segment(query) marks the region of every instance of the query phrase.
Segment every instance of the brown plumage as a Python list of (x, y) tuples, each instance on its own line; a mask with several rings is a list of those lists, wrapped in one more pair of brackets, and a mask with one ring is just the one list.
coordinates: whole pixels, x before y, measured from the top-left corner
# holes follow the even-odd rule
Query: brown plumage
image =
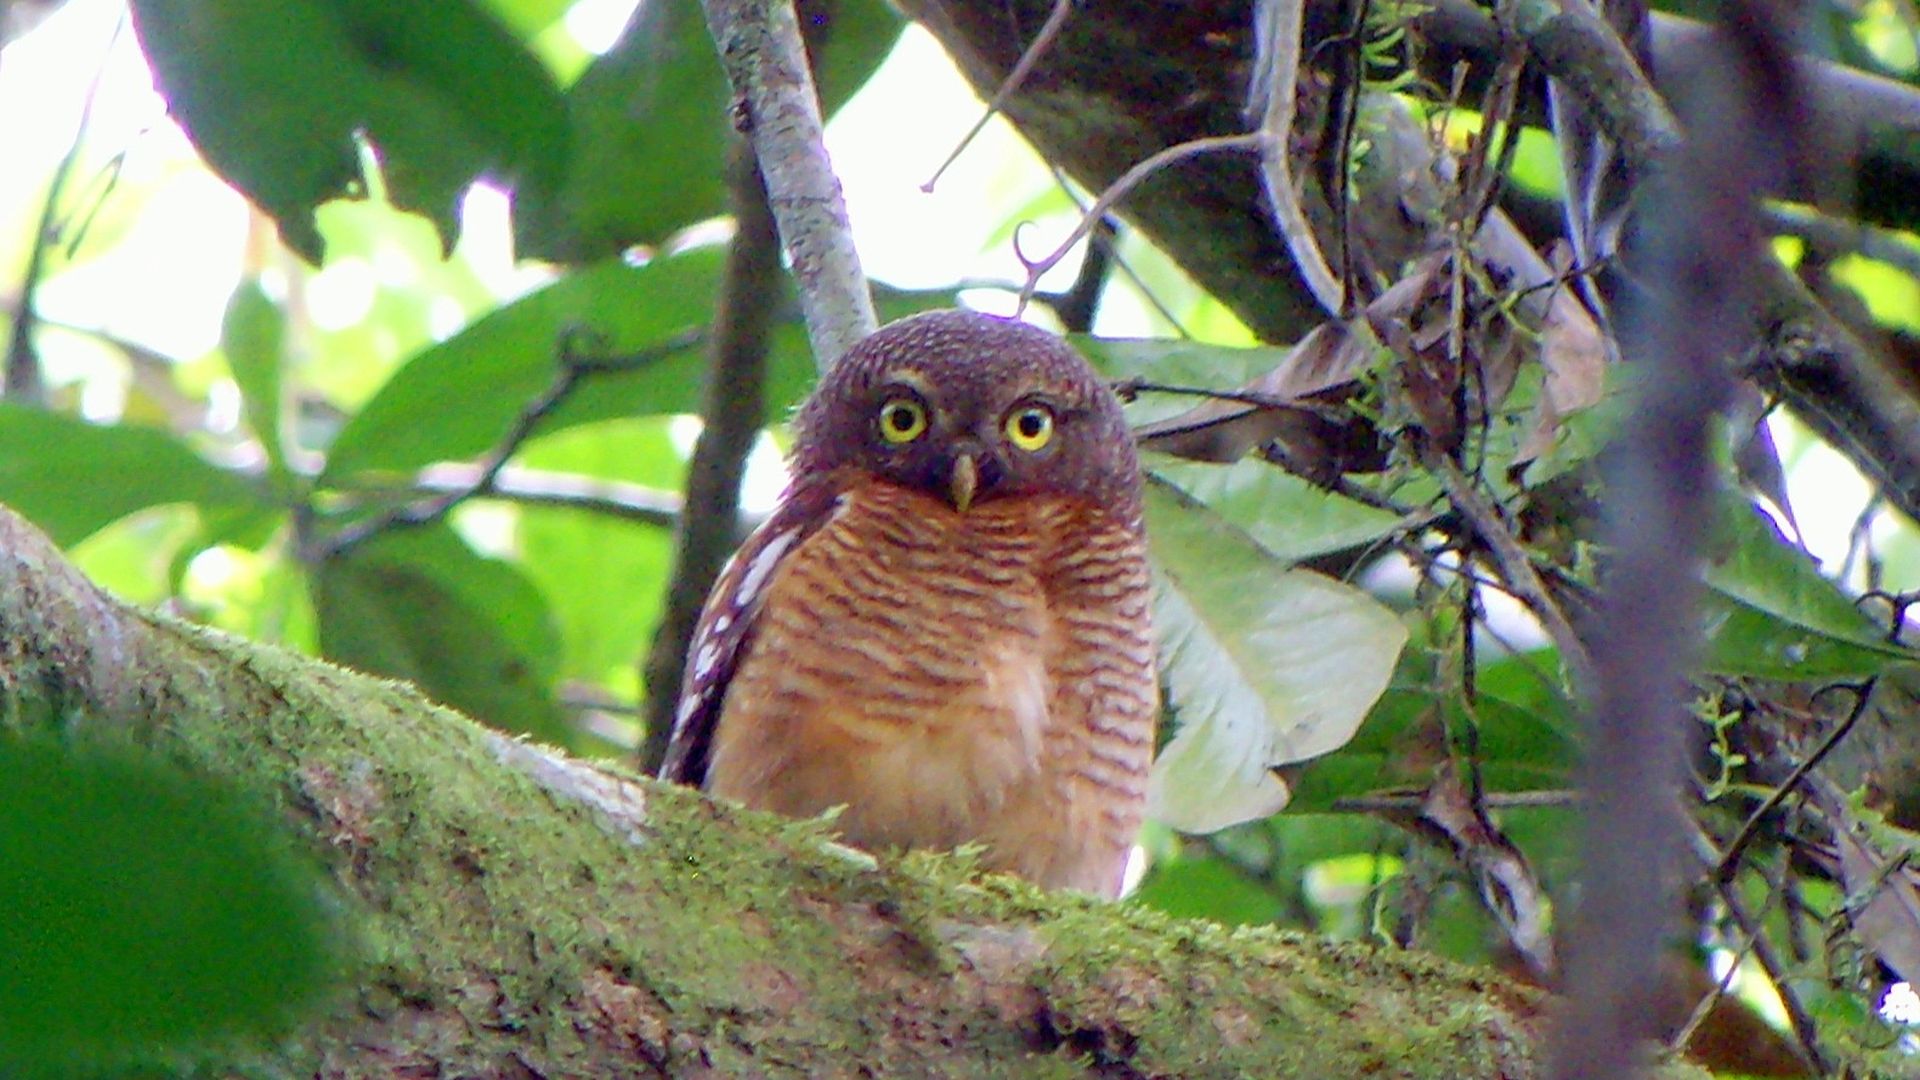
[(1138, 462), (1117, 401), (1083, 360), (1056, 337), (1018, 323), (954, 310), (916, 316), (883, 328), (844, 356), (798, 413), (789, 492), (722, 573), (697, 626), (663, 775), (757, 807), (803, 817), (844, 805), (836, 826), (861, 846), (946, 848), (978, 842), (984, 864), (1051, 886), (1117, 896), (1144, 802), (1156, 707)]

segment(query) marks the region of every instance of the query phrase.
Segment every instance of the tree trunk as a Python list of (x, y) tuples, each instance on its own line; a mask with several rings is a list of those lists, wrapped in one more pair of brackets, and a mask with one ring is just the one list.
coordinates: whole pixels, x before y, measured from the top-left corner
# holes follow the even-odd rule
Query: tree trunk
[(975, 874), (961, 857), (873, 858), (831, 842), (829, 826), (752, 814), (489, 731), (424, 699), (414, 690), (122, 605), (85, 581), (37, 530), (0, 508), (0, 717), (53, 716), (134, 740), (186, 765), (263, 793), (324, 863), (357, 935), (346, 993), (297, 1040), (288, 1040), (245, 1067), (322, 1076), (943, 1075), (1534, 1077), (1546, 999), (1496, 976), (1413, 954), (1166, 918), (1136, 906), (1039, 893), (1014, 880)]

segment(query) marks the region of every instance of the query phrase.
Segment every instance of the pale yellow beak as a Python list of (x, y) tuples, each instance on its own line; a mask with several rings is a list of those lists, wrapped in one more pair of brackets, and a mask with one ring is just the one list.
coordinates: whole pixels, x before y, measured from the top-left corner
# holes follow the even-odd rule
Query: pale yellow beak
[(954, 461), (950, 482), (950, 497), (952, 505), (959, 511), (963, 513), (968, 510), (974, 497), (978, 481), (978, 468), (973, 455), (962, 453)]

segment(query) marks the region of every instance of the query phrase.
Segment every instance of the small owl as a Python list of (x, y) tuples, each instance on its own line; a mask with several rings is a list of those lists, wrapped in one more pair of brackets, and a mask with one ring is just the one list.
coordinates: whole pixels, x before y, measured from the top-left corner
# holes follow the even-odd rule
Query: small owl
[(722, 571), (696, 629), (662, 776), (762, 809), (808, 817), (842, 805), (836, 825), (851, 842), (872, 848), (983, 846), (982, 863), (1051, 886), (1116, 897), (1143, 809), (1157, 710), (1139, 465), (1118, 401), (1085, 361), (1055, 336), (1020, 323), (959, 310), (918, 315), (881, 328), (839, 361), (796, 415), (790, 485), (779, 506)]

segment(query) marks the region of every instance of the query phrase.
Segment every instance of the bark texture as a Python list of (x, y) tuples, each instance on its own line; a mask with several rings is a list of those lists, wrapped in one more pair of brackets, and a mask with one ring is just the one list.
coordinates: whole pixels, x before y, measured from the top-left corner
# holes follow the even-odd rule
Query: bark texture
[(1234, 930), (1036, 890), (970, 870), (963, 857), (874, 858), (831, 843), (827, 825), (758, 816), (496, 734), (425, 700), (413, 690), (125, 606), (92, 586), (31, 526), (0, 508), (0, 718), (12, 726), (51, 716), (100, 738), (124, 738), (262, 793), (325, 863), (356, 936), (352, 960), (330, 1012), (242, 1069), (289, 1076), (830, 1076), (1535, 1077), (1545, 999), (1494, 975), (1424, 957), (1264, 930)]

